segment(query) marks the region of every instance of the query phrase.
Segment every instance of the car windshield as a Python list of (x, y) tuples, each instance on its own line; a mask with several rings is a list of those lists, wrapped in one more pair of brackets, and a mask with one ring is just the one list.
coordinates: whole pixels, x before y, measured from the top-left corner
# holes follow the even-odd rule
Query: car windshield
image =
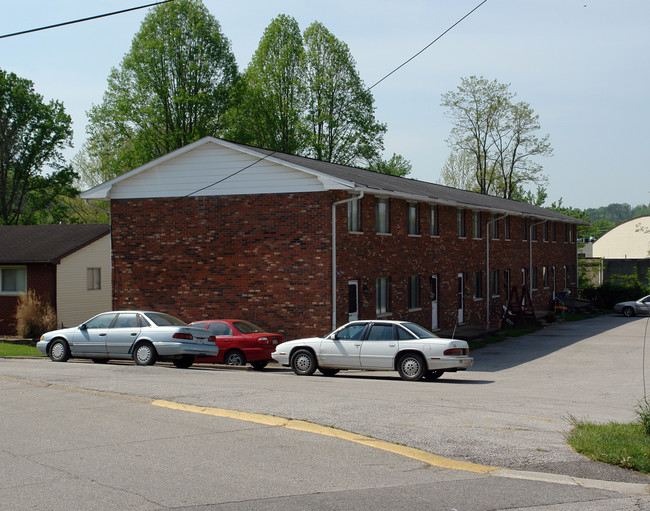
[(254, 333), (261, 333), (265, 331), (257, 326), (247, 321), (236, 321), (232, 323), (240, 332), (245, 334)]
[(153, 322), (157, 326), (187, 326), (186, 323), (168, 314), (164, 313), (153, 312), (149, 312), (144, 315)]
[(401, 325), (403, 326), (415, 334), (418, 338), (437, 338), (438, 336), (417, 324), (413, 323), (405, 323)]

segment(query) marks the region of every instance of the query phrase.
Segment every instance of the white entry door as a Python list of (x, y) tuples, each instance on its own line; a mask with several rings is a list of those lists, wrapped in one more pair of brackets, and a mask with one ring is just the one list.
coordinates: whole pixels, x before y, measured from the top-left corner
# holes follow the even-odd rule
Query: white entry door
[(432, 275), (430, 280), (431, 288), (430, 294), (431, 298), (432, 320), (432, 331), (435, 331), (439, 329), (438, 318), (438, 275)]
[(464, 277), (463, 273), (458, 273), (458, 324), (464, 323)]
[(359, 319), (359, 286), (357, 280), (352, 280), (348, 282), (348, 289), (349, 311), (349, 321), (355, 321)]

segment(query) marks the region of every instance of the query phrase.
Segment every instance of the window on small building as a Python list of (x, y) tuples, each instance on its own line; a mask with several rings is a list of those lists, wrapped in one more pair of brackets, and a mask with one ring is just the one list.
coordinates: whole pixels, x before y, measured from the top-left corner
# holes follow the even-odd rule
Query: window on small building
[(101, 268), (87, 268), (87, 290), (101, 290)]
[(475, 299), (479, 299), (483, 298), (483, 278), (482, 271), (473, 271), (473, 295)]
[(499, 222), (498, 218), (496, 214), (492, 214), (491, 216), (490, 229), (490, 235), (491, 239), (499, 239)]
[(499, 270), (491, 270), (490, 285), (490, 293), (492, 297), (500, 296)]
[(542, 224), (543, 236), (543, 241), (549, 241), (549, 236), (548, 221), (547, 221)]
[(430, 236), (439, 236), (439, 210), (438, 205), (432, 205), (430, 209)]
[(527, 241), (528, 239), (528, 221), (526, 218), (522, 218), (522, 240)]
[(376, 315), (384, 315), (390, 313), (390, 280), (388, 277), (376, 278)]
[(481, 213), (477, 211), (472, 211), (472, 226), (473, 238), (478, 239), (482, 237), (481, 220)]
[(504, 219), (504, 239), (509, 240), (510, 240), (510, 216), (506, 216)]
[(538, 268), (533, 266), (532, 271), (532, 280), (531, 287), (534, 291), (538, 289)]
[(358, 198), (347, 203), (348, 207), (348, 232), (361, 232), (361, 208), (360, 201)]
[(569, 224), (564, 223), (564, 241), (565, 243), (569, 241)]
[(418, 275), (408, 277), (408, 310), (416, 309), (420, 308), (420, 279)]
[(389, 204), (389, 199), (385, 198), (376, 198), (376, 233), (390, 233), (390, 227)]
[(532, 220), (530, 227), (530, 232), (531, 240), (533, 241), (537, 241), (538, 239), (537, 234), (538, 224), (537, 224), (533, 221)]
[(553, 242), (555, 242), (557, 241), (556, 222), (552, 222), (551, 225), (551, 238)]
[(573, 225), (567, 225), (567, 226), (569, 230), (569, 242), (572, 243), (575, 241), (575, 228), (577, 228)]
[(549, 267), (545, 266), (542, 269), (543, 288), (548, 288), (549, 286), (549, 275), (548, 268)]
[(420, 235), (419, 214), (419, 204), (414, 202), (407, 202), (407, 231), (409, 235)]
[(466, 237), (465, 216), (465, 210), (463, 209), (458, 209), (457, 212), (458, 235), (461, 239)]
[(25, 267), (2, 267), (0, 270), (0, 293), (13, 294), (25, 293), (27, 290), (27, 271)]

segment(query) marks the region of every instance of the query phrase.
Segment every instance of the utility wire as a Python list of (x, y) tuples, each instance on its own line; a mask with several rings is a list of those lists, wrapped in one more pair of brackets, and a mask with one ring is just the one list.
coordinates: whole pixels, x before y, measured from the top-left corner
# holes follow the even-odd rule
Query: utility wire
[(452, 25), (435, 39), (421, 50), (386, 75), (367, 89), (370, 90), (386, 79), (407, 64), (413, 60), (421, 54), (464, 20), (484, 4), (488, 1), (484, 0), (483, 1)]
[(64, 26), (83, 22), (102, 18), (147, 8), (170, 2), (175, 0), (163, 0), (157, 2), (141, 6), (126, 9), (108, 13), (60, 23), (42, 27), (22, 31), (3, 35), (0, 35), (0, 39), (26, 34)]

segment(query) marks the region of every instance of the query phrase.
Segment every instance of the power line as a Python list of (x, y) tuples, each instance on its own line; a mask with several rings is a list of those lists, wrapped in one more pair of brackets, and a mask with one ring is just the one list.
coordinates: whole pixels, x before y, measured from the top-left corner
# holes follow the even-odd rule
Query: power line
[(370, 90), (400, 69), (425, 51), (450, 31), (484, 4), (488, 1), (484, 0), (483, 1), (461, 18), (452, 25), (435, 39), (421, 50), (397, 67), (390, 72), (374, 84), (367, 89)]
[(78, 23), (102, 18), (147, 8), (170, 2), (175, 0), (163, 0), (157, 2), (145, 5), (112, 12), (79, 19), (41, 27), (22, 31), (3, 35), (0, 35), (0, 39), (31, 33)]

